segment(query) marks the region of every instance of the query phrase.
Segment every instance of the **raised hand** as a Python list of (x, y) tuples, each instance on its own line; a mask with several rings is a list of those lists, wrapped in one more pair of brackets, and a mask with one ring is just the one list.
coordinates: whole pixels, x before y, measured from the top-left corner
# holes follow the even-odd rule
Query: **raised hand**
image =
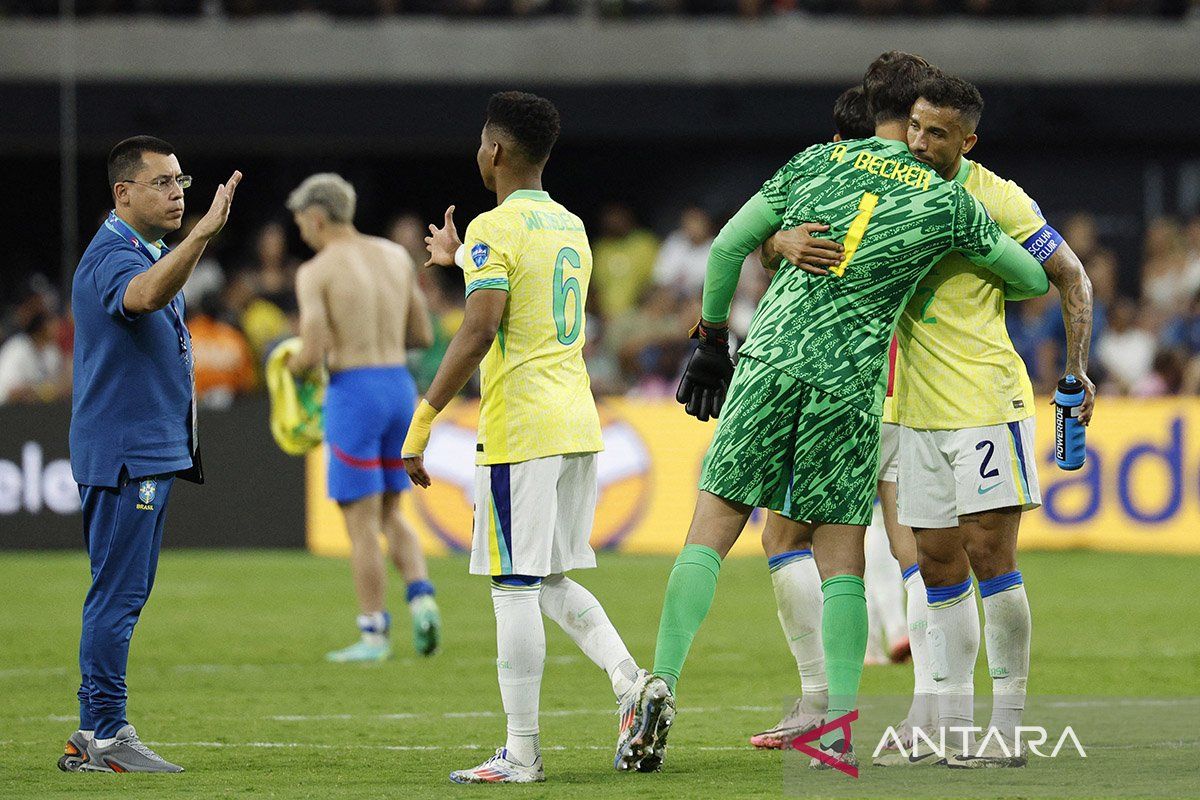
[(454, 259), (457, 249), (463, 244), (458, 236), (453, 219), (454, 204), (446, 209), (443, 228), (437, 228), (434, 224), (429, 225), (430, 236), (424, 239), (431, 257), (425, 263), (426, 268), (434, 265), (445, 266), (452, 266), (456, 263)]
[(236, 170), (227, 182), (219, 186), (215, 194), (210, 208), (193, 229), (193, 234), (209, 240), (221, 230), (227, 221), (235, 191), (242, 177), (242, 173)]

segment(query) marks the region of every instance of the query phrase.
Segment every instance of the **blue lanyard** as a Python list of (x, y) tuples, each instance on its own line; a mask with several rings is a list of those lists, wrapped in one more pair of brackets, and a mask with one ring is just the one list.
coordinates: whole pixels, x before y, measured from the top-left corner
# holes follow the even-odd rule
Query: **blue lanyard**
[[(173, 326), (178, 337), (181, 357), (187, 367), (192, 390), (190, 421), (191, 450), (194, 454), (198, 447), (198, 429), (197, 408), (195, 392), (194, 361), (190, 353), (190, 336), (174, 297), (168, 305)], [(157, 257), (151, 252), (145, 242), (137, 233), (115, 214), (113, 209), (106, 220), (106, 226), (131, 243), (138, 252), (145, 256), (152, 266), (169, 251), (168, 247), (160, 241), (157, 246), (160, 252)]]
[[(115, 214), (115, 210), (109, 212), (106, 225), (124, 239), (132, 244), (135, 249), (147, 258), (152, 265), (169, 251), (168, 247), (160, 241), (157, 246), (160, 251), (157, 257), (151, 252), (141, 236)], [(187, 329), (176, 303), (176, 299), (172, 298), (168, 306), (171, 312), (172, 323), (178, 336), (181, 355), (186, 359), (189, 351), (189, 339)]]

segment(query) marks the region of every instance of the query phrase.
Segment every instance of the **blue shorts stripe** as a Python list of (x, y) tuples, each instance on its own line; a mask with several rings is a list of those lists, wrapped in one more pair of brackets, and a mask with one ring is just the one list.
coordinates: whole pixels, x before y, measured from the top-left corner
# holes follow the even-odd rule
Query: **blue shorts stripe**
[(523, 575), (505, 575), (501, 576), (493, 576), (492, 581), (493, 588), (505, 591), (535, 590), (540, 588), (542, 581), (542, 577)]
[(912, 575), (919, 572), (919, 564), (914, 564), (902, 572), (902, 579), (906, 580)]
[(496, 516), (497, 536), (501, 559), (501, 573), (506, 575), (512, 572), (511, 498), (510, 471), (510, 464), (497, 464), (490, 467), (491, 489), (494, 511)]
[(1010, 422), (1007, 423), (1016, 453), (1020, 472), (1019, 477), (1024, 494), (1026, 498), (1030, 497), (1028, 477), (1027, 475), (1025, 457), (1021, 440), (1021, 431), (1019, 422)]

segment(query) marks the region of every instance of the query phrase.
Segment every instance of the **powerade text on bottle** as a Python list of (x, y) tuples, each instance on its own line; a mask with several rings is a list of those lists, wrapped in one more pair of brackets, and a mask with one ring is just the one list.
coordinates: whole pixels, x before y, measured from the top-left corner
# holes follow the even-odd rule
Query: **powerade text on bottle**
[(1085, 462), (1085, 428), (1080, 422), (1078, 418), (1085, 394), (1084, 385), (1073, 375), (1066, 375), (1058, 384), (1054, 397), (1055, 411), (1055, 459), (1060, 469), (1070, 471), (1079, 469)]

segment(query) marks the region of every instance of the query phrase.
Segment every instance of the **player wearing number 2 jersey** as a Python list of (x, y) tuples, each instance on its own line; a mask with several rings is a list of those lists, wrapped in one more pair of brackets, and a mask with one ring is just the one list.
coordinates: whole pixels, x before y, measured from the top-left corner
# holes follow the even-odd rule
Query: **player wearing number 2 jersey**
[[(637, 726), (663, 733), (649, 742), (638, 739), (618, 751), (618, 764), (661, 755), (666, 725), (674, 716), (674, 688), (692, 640), (711, 603), (722, 558), (736, 540), (754, 506), (764, 506), (793, 518), (814, 521), (813, 552), (823, 577), (823, 636), (832, 728), (822, 736), (820, 764), (855, 770), (847, 716), (855, 707), (866, 642), (866, 609), (863, 579), (863, 538), (875, 489), (888, 348), (897, 318), (919, 280), (941, 256), (954, 250), (997, 273), (1020, 294), (1044, 293), (1049, 285), (1038, 261), (1002, 232), (971, 195), (915, 159), (905, 146), (908, 117), (920, 83), (931, 71), (924, 58), (889, 52), (872, 64), (863, 82), (877, 135), (864, 140), (814, 146), (794, 157), (733, 217), (714, 242), (705, 283), (699, 347), (686, 368), (677, 397), (701, 420), (724, 413), (704, 462), (700, 494), (687, 541), (669, 579), (656, 648), (654, 675), (643, 690), (634, 714)], [(742, 261), (774, 232), (806, 222), (824, 223), (845, 248), (843, 259), (827, 276), (813, 276), (786, 264), (778, 271), (756, 313), (731, 383), (725, 326)]]
[(459, 242), (449, 208), (443, 229), (430, 226), (430, 264), (459, 265), (465, 272), (467, 298), (463, 325), (451, 343), (426, 396), (418, 408), (403, 448), (406, 468), (419, 487), (431, 485), (422, 460), (434, 418), (479, 366), (482, 379), (474, 495), (475, 513), (470, 573), (490, 576), (497, 631), (498, 676), (507, 722), (507, 744), (479, 766), (450, 773), (451, 780), (460, 783), (544, 781), (538, 722), (540, 686), (546, 651), (542, 614), (552, 618), (610, 678), (617, 699), (628, 705), (647, 673), (640, 673), (621, 639), (592, 593), (562, 574), (568, 570), (596, 566), (589, 540), (598, 491), (596, 453), (602, 449), (601, 431), (582, 354), (585, 340), (584, 308), (593, 260), (581, 220), (543, 192), (541, 174), (559, 131), (559, 114), (549, 100), (520, 92), (504, 92), (491, 97), (477, 158), (484, 185), (496, 192), (498, 207), (474, 219)]

